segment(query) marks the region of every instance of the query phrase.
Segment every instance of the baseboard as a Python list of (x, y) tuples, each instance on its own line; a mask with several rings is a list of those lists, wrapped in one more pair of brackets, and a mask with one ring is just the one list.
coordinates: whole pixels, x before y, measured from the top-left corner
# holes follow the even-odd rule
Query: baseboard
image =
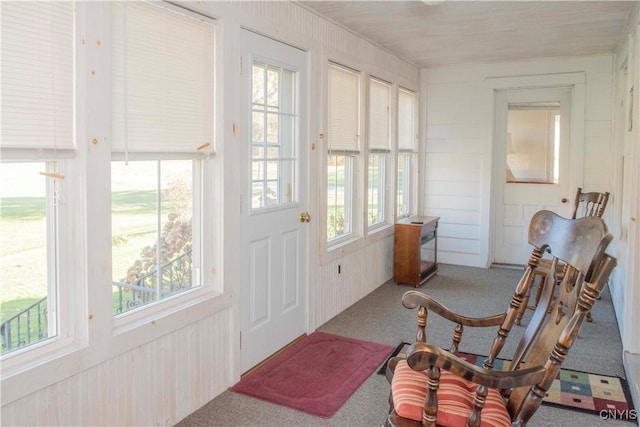
[[(636, 353), (631, 353), (625, 350), (623, 357), (623, 362), (627, 377), (627, 381), (630, 389), (635, 410), (640, 410), (640, 354)], [(640, 420), (636, 419), (640, 426)]]
[(303, 334), (268, 357), (264, 360), (248, 370), (241, 375), (241, 379), (245, 378), (248, 375), (260, 368), (264, 365), (283, 352), (288, 349), (299, 341), (308, 336), (307, 334)]

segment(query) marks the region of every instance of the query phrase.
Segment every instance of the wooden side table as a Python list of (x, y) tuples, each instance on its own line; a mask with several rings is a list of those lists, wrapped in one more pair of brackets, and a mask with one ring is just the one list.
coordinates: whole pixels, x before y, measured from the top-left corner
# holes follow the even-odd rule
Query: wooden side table
[(394, 276), (393, 280), (399, 284), (405, 284), (417, 287), (421, 285), (436, 274), (438, 269), (437, 258), (437, 232), (439, 217), (425, 216), (413, 216), (398, 221), (395, 225), (394, 246)]

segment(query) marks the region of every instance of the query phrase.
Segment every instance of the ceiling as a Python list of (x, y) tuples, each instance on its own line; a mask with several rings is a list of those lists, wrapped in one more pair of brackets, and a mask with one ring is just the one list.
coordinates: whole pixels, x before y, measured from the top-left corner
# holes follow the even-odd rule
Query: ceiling
[(373, 1), (344, 1), (298, 1), (304, 6), (422, 68), (435, 68), (458, 64), (473, 63), (486, 63), (533, 58), (613, 53), (623, 34), (629, 16), (635, 1), (457, 1), (453, 0)]

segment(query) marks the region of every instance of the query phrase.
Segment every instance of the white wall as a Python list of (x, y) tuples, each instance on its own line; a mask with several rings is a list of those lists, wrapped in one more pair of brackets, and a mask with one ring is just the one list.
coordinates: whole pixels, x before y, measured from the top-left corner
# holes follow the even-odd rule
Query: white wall
[(627, 328), (626, 325), (640, 325), (637, 307), (640, 296), (637, 284), (640, 271), (640, 240), (638, 236), (640, 229), (637, 224), (640, 207), (639, 176), (638, 172), (640, 157), (638, 122), (640, 115), (637, 106), (640, 98), (636, 89), (632, 95), (630, 89), (639, 87), (640, 77), (640, 31), (638, 27), (640, 20), (640, 5), (636, 5), (630, 19), (621, 43), (617, 50), (614, 65), (614, 82), (615, 94), (613, 106), (614, 116), (612, 152), (614, 157), (614, 193), (619, 201), (612, 215), (617, 219), (613, 232), (616, 238), (613, 250), (618, 260), (619, 269), (615, 273), (613, 282), (610, 288), (618, 316), (624, 347), (631, 352), (640, 354), (640, 339), (635, 328)]
[[(243, 265), (238, 243), (242, 226), (237, 211), (237, 197), (244, 182), (234, 166), (241, 161), (233, 129), (241, 112), (236, 101), (239, 88), (237, 41), (242, 26), (309, 51), (311, 87), (309, 142), (316, 144), (318, 149), (310, 151), (310, 211), (313, 218), (323, 218), (319, 214), (317, 164), (325, 152), (320, 134), (325, 133), (323, 84), (327, 59), (346, 58), (370, 72), (408, 87), (419, 87), (419, 69), (296, 4), (288, 2), (194, 2), (184, 4), (217, 20), (218, 75), (217, 154), (223, 210), (220, 214), (224, 240), (220, 251), (223, 294), (182, 307), (152, 322), (143, 322), (116, 336), (111, 329), (111, 314), (103, 308), (92, 317), (108, 330), (94, 335), (95, 327), (87, 326), (88, 336), (45, 362), (34, 360), (23, 370), (2, 376), (1, 425), (173, 425), (237, 382), (240, 375), (239, 323), (242, 306), (238, 278)], [(389, 232), (343, 253), (339, 259), (320, 265), (318, 221), (314, 221), (309, 250), (311, 265), (309, 280), (309, 329), (313, 330), (364, 296), (391, 277), (393, 240)], [(90, 229), (95, 219), (108, 214), (101, 213), (102, 197), (108, 197), (108, 162), (102, 161), (96, 174), (91, 160), (109, 154), (100, 147), (87, 148), (90, 144), (81, 144), (77, 171), (91, 170), (89, 182), (79, 191), (96, 214), (77, 226), (79, 233), (86, 236), (87, 286), (96, 286), (95, 275), (108, 275), (109, 230)], [(96, 21), (86, 34), (78, 34), (88, 41), (80, 73), (100, 77), (103, 70), (108, 69), (101, 56), (110, 39), (108, 2), (87, 2), (82, 5)], [(109, 135), (109, 122), (101, 123), (99, 117), (109, 112), (110, 104), (85, 106), (94, 132)], [(90, 297), (89, 307), (103, 306), (98, 297)], [(90, 135), (88, 126), (79, 133), (83, 141)], [(96, 86), (95, 90), (108, 97), (104, 90)], [(337, 274), (337, 264), (341, 264), (341, 274)], [(99, 8), (99, 13), (91, 13), (92, 8)]]
[(611, 294), (616, 311), (624, 350), (624, 361), (635, 406), (640, 405), (640, 335), (638, 331), (640, 323), (640, 289), (638, 285), (640, 278), (640, 228), (637, 223), (640, 216), (640, 148), (639, 144), (640, 98), (638, 91), (640, 84), (640, 5), (636, 4), (625, 29), (623, 38), (617, 50), (614, 65), (614, 95), (613, 111), (614, 115), (612, 152), (614, 156), (614, 164), (613, 175), (615, 180), (614, 193), (618, 195), (619, 202), (613, 214), (619, 220), (613, 229), (615, 239), (612, 252), (618, 259), (618, 267), (614, 272), (610, 285)]
[(428, 215), (440, 216), (439, 237), (439, 261), (447, 263), (485, 267), (490, 264), (491, 214), (493, 153), (492, 149), (493, 115), (493, 90), (488, 81), (501, 78), (542, 78), (562, 73), (583, 73), (585, 77), (585, 97), (583, 105), (574, 105), (573, 109), (582, 109), (584, 116), (583, 136), (578, 137), (579, 151), (573, 153), (582, 167), (577, 172), (576, 186), (582, 186), (590, 191), (611, 191), (613, 184), (610, 172), (612, 161), (609, 147), (611, 143), (612, 55), (588, 57), (560, 58), (460, 66), (438, 69), (422, 70), (423, 95), (426, 99), (426, 134), (424, 138), (425, 168), (423, 172), (424, 191), (423, 212)]

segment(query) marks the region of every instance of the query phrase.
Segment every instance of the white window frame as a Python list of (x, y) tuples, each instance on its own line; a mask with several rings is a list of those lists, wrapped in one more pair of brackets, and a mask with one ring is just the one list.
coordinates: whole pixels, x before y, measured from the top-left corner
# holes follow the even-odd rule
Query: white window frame
[[(55, 177), (47, 178), (47, 210), (56, 210), (51, 216), (47, 211), (47, 256), (50, 263), (55, 263), (54, 267), (48, 271), (48, 288), (47, 299), (56, 301), (48, 307), (54, 307), (54, 312), (47, 315), (56, 322), (56, 331), (55, 335), (33, 344), (2, 355), (2, 376), (26, 369), (47, 360), (80, 348), (84, 345), (86, 334), (86, 307), (82, 304), (76, 304), (86, 292), (82, 281), (83, 265), (76, 262), (83, 257), (80, 252), (83, 234), (77, 231), (84, 221), (74, 208), (78, 202), (75, 195), (82, 183), (73, 178), (73, 159), (59, 159), (49, 156), (44, 160), (36, 151), (30, 156), (22, 153), (19, 157), (12, 156), (12, 162), (46, 162), (49, 174), (54, 172)], [(56, 186), (55, 193), (51, 190)]]
[[(327, 69), (329, 73), (332, 68), (339, 71), (352, 74), (357, 77), (357, 116), (356, 133), (353, 137), (353, 142), (343, 136), (340, 142), (332, 144), (330, 129), (327, 157), (332, 155), (339, 156), (344, 156), (351, 159), (351, 178), (348, 182), (352, 185), (345, 197), (345, 222), (351, 227), (344, 234), (332, 238), (328, 238), (328, 231), (324, 238), (327, 243), (327, 250), (331, 251), (360, 238), (363, 219), (355, 212), (361, 212), (362, 206), (358, 206), (358, 201), (362, 200), (360, 186), (364, 180), (361, 175), (363, 160), (363, 152), (361, 146), (363, 93), (362, 88), (362, 73), (346, 66), (333, 62), (329, 62)], [(331, 97), (329, 88), (328, 95), (327, 108), (331, 117)], [(324, 181), (326, 187), (328, 184), (328, 177)], [(330, 89), (330, 77), (328, 77), (329, 85)], [(328, 215), (328, 203), (326, 211)], [(345, 175), (345, 185), (347, 180)], [(331, 122), (328, 127), (331, 128)]]
[[(368, 79), (369, 85), (367, 96), (367, 148), (367, 185), (366, 218), (367, 234), (371, 234), (384, 229), (392, 221), (394, 209), (390, 202), (395, 198), (387, 196), (391, 188), (389, 184), (394, 182), (392, 173), (394, 169), (391, 163), (394, 144), (392, 136), (395, 126), (393, 118), (395, 110), (393, 103), (394, 85), (382, 79), (371, 76), (370, 75)], [(376, 222), (369, 224), (369, 215), (371, 207), (371, 183), (370, 166), (371, 156), (378, 156), (381, 172), (378, 176), (377, 188), (381, 195), (378, 210), (380, 216)], [(374, 86), (386, 88), (386, 99), (379, 99), (380, 93), (374, 94)]]
[[(330, 153), (328, 157), (334, 156), (343, 158), (344, 166), (345, 169), (344, 174), (345, 181), (344, 182), (344, 214), (345, 232), (339, 235), (334, 236), (327, 241), (331, 244), (337, 245), (352, 238), (354, 231), (354, 227), (353, 220), (354, 216), (353, 211), (353, 204), (355, 188), (355, 170), (357, 161), (356, 156), (346, 153)], [(331, 216), (329, 213), (329, 197), (332, 195), (327, 192), (327, 234), (328, 232), (328, 223)], [(334, 215), (334, 220), (337, 221), (337, 215)], [(328, 178), (324, 184), (328, 186)]]
[[(117, 323), (124, 323), (127, 316), (136, 316), (138, 311), (145, 311), (154, 310), (154, 305), (161, 305), (172, 299), (198, 290), (205, 282), (210, 283), (210, 281), (203, 280), (204, 268), (203, 246), (205, 241), (203, 233), (203, 221), (204, 210), (202, 209), (204, 190), (204, 170), (207, 166), (207, 159), (197, 158), (188, 158), (191, 156), (161, 156), (155, 155), (144, 154), (134, 156), (136, 160), (129, 159), (131, 164), (137, 161), (157, 161), (184, 160), (191, 161), (193, 166), (192, 173), (192, 183), (193, 187), (192, 198), (192, 207), (193, 211), (192, 220), (192, 277), (193, 283), (191, 288), (167, 297), (134, 308), (120, 313), (112, 313)], [(116, 153), (112, 155), (112, 161), (123, 161), (123, 154)], [(114, 276), (113, 281), (118, 280)]]
[(413, 201), (415, 174), (414, 174), (416, 153), (403, 151), (397, 154), (398, 165), (401, 158), (404, 159), (406, 169), (403, 184), (400, 183), (398, 175), (401, 170), (399, 164), (397, 167), (397, 171), (396, 178), (397, 182), (396, 191), (396, 201), (401, 190), (402, 191), (403, 197), (402, 210), (398, 208), (400, 203), (396, 203), (396, 218), (400, 219), (408, 217), (412, 214), (414, 205)]
[[(401, 219), (413, 215), (417, 213), (418, 194), (417, 190), (418, 168), (418, 92), (399, 85), (397, 93), (397, 99), (398, 103), (397, 110), (398, 118), (396, 167), (399, 171), (398, 161), (402, 155), (405, 159), (409, 170), (405, 179), (403, 191), (406, 200), (403, 205), (407, 207), (407, 211), (402, 212), (398, 212), (397, 196), (400, 189), (397, 172), (395, 176), (396, 190), (394, 208), (396, 215), (396, 219)], [(403, 95), (410, 95), (413, 99), (412, 106), (403, 105)], [(403, 123), (407, 123), (406, 120), (411, 120), (407, 129), (403, 128)], [(406, 111), (408, 107), (411, 111)]]
[[(369, 151), (368, 157), (367, 196), (367, 223), (369, 232), (373, 231), (383, 226), (388, 222), (387, 216), (387, 196), (386, 198), (387, 186), (388, 164), (389, 153), (385, 152)], [(370, 215), (372, 211), (372, 190), (376, 188), (379, 196), (375, 201), (378, 207), (377, 209), (378, 217), (375, 222), (370, 222)], [(373, 182), (373, 178), (371, 174), (371, 163), (372, 157), (378, 157), (378, 177), (377, 182)]]
[[(40, 102), (42, 108), (34, 112), (22, 105), (5, 104), (3, 95), (3, 112), (17, 126), (3, 132), (0, 147), (0, 159), (6, 163), (39, 162), (45, 163), (46, 182), (47, 228), (48, 288), (47, 292), (49, 329), (52, 319), (56, 329), (55, 334), (43, 340), (1, 355), (2, 377), (31, 367), (51, 358), (80, 347), (86, 335), (86, 306), (74, 303), (85, 295), (82, 281), (83, 265), (76, 262), (83, 257), (81, 250), (83, 218), (77, 211), (79, 190), (83, 184), (77, 175), (74, 133), (76, 102), (72, 88), (76, 77), (77, 57), (73, 54), (75, 41), (72, 31), (67, 33), (68, 22), (58, 21), (54, 18), (70, 17), (72, 29), (78, 18), (71, 2), (29, 4), (16, 2), (2, 5), (20, 8), (46, 7), (61, 7), (50, 15), (38, 10), (30, 15), (28, 9), (18, 13), (7, 12), (2, 19), (21, 18), (38, 22), (40, 32), (31, 32), (32, 43), (45, 46), (43, 51), (31, 51), (25, 56), (13, 54), (11, 61), (3, 62), (3, 72), (15, 77), (26, 63), (37, 74), (36, 85), (19, 78), (24, 85), (12, 85), (8, 78), (2, 91), (13, 92), (18, 104)], [(26, 97), (16, 97), (14, 91), (28, 87)], [(33, 25), (20, 22), (18, 28), (22, 30)], [(50, 16), (53, 20), (46, 22), (40, 21)], [(27, 112), (27, 120), (23, 121), (24, 115), (19, 112)], [(56, 50), (46, 52), (49, 47)], [(34, 92), (33, 87), (41, 89)]]
[[(194, 160), (194, 167), (193, 206), (193, 248), (194, 265), (197, 257), (200, 267), (193, 288), (174, 295), (113, 316), (114, 330), (116, 334), (129, 330), (141, 322), (165, 316), (178, 309), (201, 299), (222, 294), (221, 284), (214, 273), (217, 260), (216, 249), (220, 244), (214, 237), (221, 234), (212, 232), (215, 227), (203, 218), (214, 218), (218, 215), (213, 211), (219, 204), (212, 201), (217, 193), (214, 189), (217, 185), (211, 180), (215, 173), (212, 169), (215, 156), (215, 144), (205, 135), (201, 140), (193, 143), (185, 142), (175, 145), (169, 144), (167, 151), (161, 152), (162, 146), (153, 146), (139, 138), (127, 141), (117, 139), (112, 154), (112, 161), (133, 160)], [(213, 37), (216, 38), (215, 21), (173, 5), (165, 3), (148, 3), (154, 7), (189, 17), (213, 26)], [(124, 130), (118, 122), (118, 137), (128, 130), (126, 122)], [(215, 132), (214, 123), (205, 123), (212, 127), (206, 134)], [(215, 104), (215, 95), (211, 91), (211, 102)], [(126, 51), (124, 66), (128, 65)], [(211, 75), (211, 79), (215, 82), (215, 76)], [(215, 116), (215, 108), (210, 119)], [(129, 90), (126, 82), (124, 89)], [(128, 110), (121, 112), (126, 115)]]

